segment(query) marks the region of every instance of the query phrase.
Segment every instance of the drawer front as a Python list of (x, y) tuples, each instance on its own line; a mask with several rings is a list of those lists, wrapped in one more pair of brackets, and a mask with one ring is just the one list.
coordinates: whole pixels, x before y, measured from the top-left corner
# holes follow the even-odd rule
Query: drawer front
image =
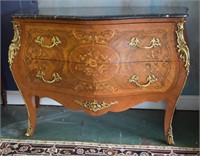
[[(175, 82), (175, 78), (177, 77), (179, 67), (177, 63), (173, 62), (141, 62), (129, 63), (107, 64), (102, 64), (96, 67), (89, 67), (85, 64), (79, 63), (71, 63), (59, 61), (43, 60), (36, 60), (36, 59), (26, 63), (26, 70), (28, 74), (27, 84), (33, 86), (31, 87), (37, 86), (37, 90), (38, 89), (49, 91), (54, 91), (56, 90), (67, 94), (83, 96), (88, 97), (93, 96), (120, 96), (136, 94), (141, 93), (148, 93), (165, 92), (172, 87)], [(99, 73), (99, 69), (102, 65), (105, 69), (100, 72)]]
[[(69, 34), (71, 33), (66, 31), (68, 30), (59, 29), (59, 26), (55, 25), (53, 25), (49, 27), (48, 25), (44, 26), (40, 24), (36, 24), (30, 25), (25, 26), (25, 30), (26, 34), (25, 33), (25, 38), (27, 38), (25, 48), (26, 49), (25, 56), (27, 60), (30, 59), (36, 59), (51, 60), (68, 61), (69, 53), (72, 49), (76, 47), (75, 43)], [(70, 38), (70, 40), (67, 39)]]
[(44, 59), (65, 61), (74, 62), (83, 62), (84, 58), (91, 56), (92, 59), (95, 59), (95, 55), (103, 54), (101, 59), (105, 56), (110, 63), (124, 62), (151, 61), (173, 61), (178, 59), (176, 51), (176, 47), (175, 32), (176, 27), (174, 23), (138, 23), (128, 24), (94, 25), (88, 25), (56, 24), (36, 23), (25, 25), (25, 30), (27, 39), (26, 46), (26, 56), (30, 58), (32, 57), (37, 58)]
[(63, 62), (58, 61), (40, 60), (35, 60), (37, 59), (26, 62), (26, 71), (27, 71), (30, 83), (32, 83), (36, 85), (36, 86), (45, 85), (49, 85), (53, 87), (54, 86), (58, 87), (62, 85), (63, 77), (63, 70), (65, 70), (67, 74), (68, 71), (67, 70), (69, 69), (65, 68), (65, 63)]
[(26, 42), (20, 55), (26, 70), (28, 76), (26, 85), (30, 85), (33, 89), (36, 85), (38, 89), (49, 91), (58, 91), (66, 94), (87, 97), (95, 96), (96, 97), (110, 97), (130, 95), (141, 93), (164, 93), (174, 86), (179, 68), (177, 61), (178, 57), (176, 50), (175, 30), (177, 26), (173, 23), (142, 23), (120, 24), (91, 24), (88, 23), (80, 25), (71, 24), (33, 23), (25, 23), (23, 30)]

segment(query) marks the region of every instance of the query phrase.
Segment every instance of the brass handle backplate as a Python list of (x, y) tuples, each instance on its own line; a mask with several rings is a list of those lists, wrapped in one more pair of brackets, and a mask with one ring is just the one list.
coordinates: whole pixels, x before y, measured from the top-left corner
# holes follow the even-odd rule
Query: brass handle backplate
[(55, 46), (58, 46), (60, 43), (61, 45), (61, 43), (60, 39), (56, 36), (53, 36), (52, 41), (51, 39), (52, 44), (50, 45), (44, 45), (43, 41), (44, 43), (44, 37), (40, 36), (38, 36), (35, 41), (36, 43), (42, 47), (47, 48), (51, 48)]
[(141, 46), (140, 44), (140, 40), (137, 38), (132, 38), (130, 42), (129, 41), (129, 46), (138, 47), (136, 48), (145, 49), (149, 49), (154, 48), (160, 46), (161, 46), (161, 44), (158, 38), (153, 38), (150, 40), (150, 44), (152, 45), (146, 46)]
[(92, 111), (96, 112), (103, 109), (108, 107), (114, 104), (115, 104), (119, 103), (117, 101), (113, 102), (107, 102), (109, 103), (105, 102), (99, 102), (95, 100), (91, 101), (87, 101), (83, 102), (76, 100), (74, 102)]
[(58, 81), (62, 80), (62, 79), (59, 75), (58, 73), (53, 73), (52, 75), (53, 79), (51, 80), (45, 80), (44, 75), (45, 77), (45, 73), (42, 71), (38, 71), (38, 74), (37, 72), (36, 77), (44, 81), (45, 83), (49, 83), (50, 84), (55, 82)]
[(139, 77), (137, 75), (133, 75), (129, 80), (130, 83), (135, 83), (137, 86), (142, 87), (144, 88), (149, 86), (149, 85), (154, 83), (157, 81), (157, 77), (156, 79), (155, 75), (149, 75), (147, 78), (147, 83), (143, 84), (141, 84), (137, 81), (139, 81)]

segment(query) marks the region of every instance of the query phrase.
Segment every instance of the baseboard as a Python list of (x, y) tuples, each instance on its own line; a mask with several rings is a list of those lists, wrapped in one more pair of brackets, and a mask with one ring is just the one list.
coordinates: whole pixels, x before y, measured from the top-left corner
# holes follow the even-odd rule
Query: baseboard
[[(179, 99), (177, 105), (177, 110), (199, 110), (199, 96), (197, 95), (181, 95)], [(19, 91), (7, 91), (7, 100), (9, 105), (24, 105), (25, 103)], [(165, 109), (165, 103), (162, 101), (155, 103), (151, 102), (147, 102), (140, 104), (133, 108), (142, 109)], [(41, 101), (41, 105), (49, 105), (60, 106), (62, 105), (52, 99), (46, 98), (42, 98)]]

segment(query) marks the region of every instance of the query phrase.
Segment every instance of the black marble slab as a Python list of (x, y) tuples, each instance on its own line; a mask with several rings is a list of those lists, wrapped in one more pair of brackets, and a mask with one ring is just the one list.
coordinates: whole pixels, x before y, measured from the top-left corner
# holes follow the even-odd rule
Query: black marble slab
[(32, 18), (53, 19), (60, 19), (79, 20), (105, 20), (120, 19), (124, 19), (145, 18), (167, 18), (182, 17), (186, 17), (188, 16), (187, 12), (189, 8), (183, 7), (94, 7), (90, 8), (84, 7), (86, 8), (40, 8), (36, 10), (31, 9), (27, 9), (19, 10), (13, 15), (13, 17), (18, 18)]

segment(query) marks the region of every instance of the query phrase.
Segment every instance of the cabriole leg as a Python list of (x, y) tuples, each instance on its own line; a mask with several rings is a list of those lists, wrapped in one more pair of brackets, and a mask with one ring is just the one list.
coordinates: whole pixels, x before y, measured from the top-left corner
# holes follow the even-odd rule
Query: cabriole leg
[(171, 99), (173, 100), (169, 99), (171, 100), (167, 100), (167, 104), (165, 114), (164, 124), (164, 128), (166, 140), (169, 145), (175, 145), (174, 139), (173, 136), (172, 124), (173, 116), (175, 110), (177, 99)]
[(27, 130), (25, 134), (27, 136), (32, 136), (34, 132), (36, 125), (36, 107), (33, 102), (33, 96), (29, 95), (24, 95), (23, 94), (24, 98), (25, 101), (28, 114), (28, 126)]

